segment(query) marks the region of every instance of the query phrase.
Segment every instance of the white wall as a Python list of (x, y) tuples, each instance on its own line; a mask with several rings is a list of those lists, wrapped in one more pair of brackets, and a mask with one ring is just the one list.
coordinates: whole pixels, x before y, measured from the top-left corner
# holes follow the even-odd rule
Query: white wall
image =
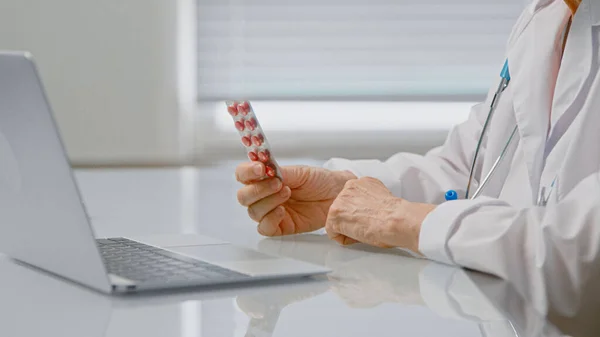
[[(183, 15), (193, 23), (193, 0), (0, 0), (0, 49), (30, 50), (36, 59), (71, 159), (76, 164), (153, 164), (178, 163), (188, 158), (192, 140), (186, 125), (191, 125), (186, 116), (192, 116), (192, 111), (181, 111), (185, 104), (192, 106), (194, 87), (188, 86), (185, 91), (177, 89), (192, 82), (193, 59), (185, 57), (182, 52), (192, 53), (191, 44), (182, 49), (182, 29), (193, 32), (194, 27), (181, 25), (187, 21), (177, 19)], [(190, 63), (182, 65), (182, 60)]]

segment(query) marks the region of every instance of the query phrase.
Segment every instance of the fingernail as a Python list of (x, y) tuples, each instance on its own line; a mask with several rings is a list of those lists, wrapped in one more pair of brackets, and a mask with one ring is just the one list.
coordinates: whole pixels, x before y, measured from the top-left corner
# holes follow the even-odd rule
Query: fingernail
[(279, 190), (279, 189), (281, 186), (281, 181), (278, 179), (274, 179), (271, 183), (271, 188), (274, 190)]
[(280, 194), (283, 198), (287, 198), (291, 193), (291, 192), (290, 188), (286, 186), (280, 193), (282, 194)]
[(285, 211), (284, 207), (282, 206), (278, 206), (277, 210), (277, 214), (279, 215), (283, 215)]
[(253, 170), (256, 175), (262, 175), (262, 165), (258, 164), (255, 164)]

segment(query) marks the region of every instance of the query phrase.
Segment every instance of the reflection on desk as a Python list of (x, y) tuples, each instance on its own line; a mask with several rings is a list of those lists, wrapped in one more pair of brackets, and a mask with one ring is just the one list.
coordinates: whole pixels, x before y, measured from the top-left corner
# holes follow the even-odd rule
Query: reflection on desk
[[(332, 290), (346, 302), (349, 306), (367, 308), (390, 303), (401, 303), (407, 305), (425, 305), (441, 316), (469, 321), (477, 323), (482, 336), (596, 336), (600, 335), (600, 328), (596, 313), (600, 312), (595, 306), (584, 307), (575, 315), (568, 317), (551, 314), (550, 321), (533, 309), (535, 306), (525, 301), (507, 282), (490, 276), (411, 257), (402, 251), (392, 250), (382, 250), (365, 246), (341, 247), (327, 244), (327, 237), (319, 235), (304, 235), (277, 239), (261, 240), (259, 250), (324, 265), (335, 270), (329, 276)], [(265, 299), (263, 307), (273, 299)], [(247, 301), (241, 296), (237, 303)], [(257, 303), (257, 299), (252, 298), (251, 303)], [(286, 297), (295, 298), (291, 293)]]
[[(108, 297), (33, 269), (17, 264), (6, 258), (0, 258), (0, 320), (0, 336), (122, 337), (129, 336), (179, 336), (184, 337), (217, 336), (332, 336), (342, 332), (346, 336), (396, 336), (400, 333), (436, 331), (446, 336), (563, 336), (561, 332), (537, 313), (502, 280), (410, 257), (401, 251), (376, 249), (364, 246), (340, 247), (321, 235), (303, 235), (279, 239), (265, 239), (259, 243), (259, 250), (325, 265), (335, 270), (327, 278), (301, 282), (186, 292), (155, 294), (148, 296)], [(578, 320), (574, 336), (597, 336), (598, 330), (591, 330), (586, 321)], [(572, 330), (573, 324), (563, 318), (561, 325)], [(326, 314), (315, 315), (315, 308), (323, 308)], [(410, 320), (421, 320), (413, 323), (419, 330), (410, 327)]]

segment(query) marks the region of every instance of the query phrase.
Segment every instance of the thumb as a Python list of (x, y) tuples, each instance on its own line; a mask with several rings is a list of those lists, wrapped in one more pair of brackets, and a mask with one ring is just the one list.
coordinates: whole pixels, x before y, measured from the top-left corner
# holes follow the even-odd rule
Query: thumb
[(283, 178), (283, 184), (288, 186), (291, 188), (297, 188), (305, 184), (309, 180), (310, 172), (311, 168), (307, 166), (287, 166), (285, 167), (281, 167), (281, 170)]

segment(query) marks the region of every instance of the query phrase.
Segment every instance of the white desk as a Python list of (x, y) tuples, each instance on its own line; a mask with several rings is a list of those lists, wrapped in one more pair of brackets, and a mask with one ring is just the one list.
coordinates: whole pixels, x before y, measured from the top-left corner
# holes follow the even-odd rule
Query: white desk
[(155, 295), (112, 298), (34, 270), (18, 265), (6, 258), (0, 256), (0, 336), (123, 337), (138, 336), (205, 337), (264, 336), (306, 337), (327, 336), (392, 336), (407, 335), (430, 336), (511, 336), (560, 335), (555, 328), (536, 313), (500, 280), (404, 256), (400, 251), (375, 249), (364, 246), (340, 247), (323, 236), (306, 235), (276, 239), (264, 239), (256, 233), (254, 224), (247, 218), (245, 209), (237, 205), (234, 193), (238, 186), (233, 179), (233, 162), (214, 167), (197, 169), (134, 170), (86, 170), (76, 172), (97, 235), (101, 237), (126, 236), (135, 237), (165, 234), (200, 233), (251, 247), (267, 253), (283, 255), (327, 266), (335, 271), (328, 276), (312, 280), (220, 289), (207, 289)]

